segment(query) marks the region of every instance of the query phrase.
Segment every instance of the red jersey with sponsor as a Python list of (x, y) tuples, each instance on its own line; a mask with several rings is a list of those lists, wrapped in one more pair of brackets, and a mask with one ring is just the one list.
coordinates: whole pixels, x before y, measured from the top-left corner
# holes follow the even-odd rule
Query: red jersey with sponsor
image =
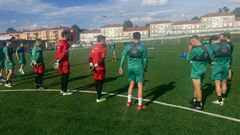
[(56, 54), (56, 58), (60, 61), (59, 72), (62, 73), (69, 73), (70, 71), (69, 55), (68, 49), (69, 51), (69, 45), (67, 41), (68, 40), (60, 40), (58, 43)]
[[(98, 44), (95, 44), (90, 53), (89, 57), (91, 58), (94, 65), (99, 63), (102, 58), (106, 58), (106, 49), (104, 44), (96, 43)], [(99, 65), (96, 69), (97, 70), (105, 70), (105, 62), (103, 62), (103, 63)]]

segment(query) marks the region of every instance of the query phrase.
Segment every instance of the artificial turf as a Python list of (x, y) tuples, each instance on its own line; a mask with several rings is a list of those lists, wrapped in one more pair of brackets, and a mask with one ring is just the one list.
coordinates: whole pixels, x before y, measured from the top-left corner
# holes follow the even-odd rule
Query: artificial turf
[[(65, 97), (61, 96), (58, 92), (23, 92), (6, 92), (0, 93), (0, 135), (74, 135), (78, 134), (85, 135), (109, 135), (119, 135), (150, 134), (148, 135), (171, 134), (185, 135), (192, 134), (207, 134), (216, 135), (226, 134), (237, 135), (240, 131), (240, 123), (235, 122), (193, 112), (164, 106), (149, 102), (145, 102), (148, 109), (138, 112), (136, 106), (129, 108), (126, 107), (126, 98), (114, 96), (109, 96), (106, 102), (98, 104), (95, 102), (96, 94), (75, 93), (71, 96)], [(154, 50), (148, 50), (149, 58), (149, 67), (145, 77), (145, 89), (144, 98), (183, 106), (190, 107), (189, 101), (192, 97), (193, 92), (193, 88), (190, 76), (190, 72), (191, 64), (184, 59), (179, 57), (180, 52), (187, 50), (187, 43), (186, 39), (181, 39), (180, 45), (177, 40), (169, 40), (163, 44), (159, 41), (151, 41), (145, 42), (146, 48), (154, 47)], [(239, 109), (240, 99), (239, 83), (240, 81), (238, 67), (240, 63), (238, 60), (239, 48), (238, 46), (239, 42), (236, 35), (233, 39), (235, 46), (233, 63), (234, 79), (229, 85), (229, 94), (224, 106), (218, 106), (211, 103), (211, 101), (216, 99), (214, 88), (214, 84), (211, 80), (210, 75), (212, 73), (209, 65), (203, 87), (204, 103), (204, 111), (240, 119), (240, 107)], [(71, 71), (69, 85), (69, 90), (83, 90), (94, 91), (94, 81), (88, 68), (88, 57), (89, 49), (75, 49), (70, 52), (71, 64)], [(104, 91), (119, 94), (126, 95), (128, 84), (126, 75), (127, 71), (125, 63), (125, 76), (118, 76), (119, 61), (115, 63), (109, 60), (110, 55), (109, 53), (106, 61), (107, 73), (104, 87)], [(55, 59), (53, 51), (44, 52), (46, 68), (44, 83), (48, 89), (60, 89), (60, 77), (57, 71), (52, 68), (53, 63)], [(28, 62), (26, 69), (26, 75), (20, 75), (13, 82), (17, 85), (10, 89), (34, 89), (34, 76)], [(118, 58), (120, 58), (120, 54), (124, 46), (123, 44), (118, 44), (117, 49)], [(6, 90), (7, 88), (0, 86), (0, 90)], [(133, 95), (136, 96), (136, 90)]]

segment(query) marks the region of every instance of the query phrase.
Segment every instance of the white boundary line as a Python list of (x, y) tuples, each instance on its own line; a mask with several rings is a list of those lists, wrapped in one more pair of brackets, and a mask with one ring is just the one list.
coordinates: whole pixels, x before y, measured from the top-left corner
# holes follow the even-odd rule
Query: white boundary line
[[(180, 109), (188, 111), (190, 111), (206, 115), (219, 118), (240, 123), (240, 119), (235, 118), (222, 115), (212, 113), (203, 111), (201, 111), (186, 107), (178, 105), (171, 104), (158, 101), (152, 101), (154, 103), (157, 104), (169, 107)], [(59, 92), (59, 90), (55, 89), (40, 90), (32, 89), (19, 89), (17, 90), (0, 90), (0, 93), (9, 92)], [(102, 94), (107, 95), (120, 97), (124, 98), (128, 98), (126, 97), (128, 96), (119, 94), (103, 92)], [(71, 90), (74, 92), (84, 93), (91, 94), (96, 94), (96, 92), (95, 91), (81, 90)], [(148, 102), (149, 102), (152, 100), (147, 99), (143, 99), (143, 101)], [(133, 97), (133, 99), (137, 99), (139, 98)]]

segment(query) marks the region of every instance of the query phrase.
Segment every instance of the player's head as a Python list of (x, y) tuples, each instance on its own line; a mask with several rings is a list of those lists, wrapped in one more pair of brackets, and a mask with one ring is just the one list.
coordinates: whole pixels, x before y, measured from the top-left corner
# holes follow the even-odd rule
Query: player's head
[(10, 39), (6, 40), (6, 46), (11, 46), (13, 43), (13, 39)]
[(133, 35), (133, 40), (139, 41), (141, 38), (141, 33), (139, 32), (134, 32)]
[(20, 47), (23, 47), (24, 46), (23, 43), (20, 43)]
[(190, 45), (194, 46), (201, 45), (200, 38), (198, 35), (193, 35), (190, 39), (189, 41)]
[(231, 39), (230, 33), (221, 33), (219, 36), (220, 40), (222, 41), (226, 41)]
[(98, 35), (100, 36), (97, 36), (97, 42), (100, 43), (101, 43), (105, 44), (106, 40), (106, 37), (102, 35)]
[(61, 34), (62, 38), (66, 40), (69, 40), (70, 36), (70, 32), (67, 30), (63, 30)]
[(209, 43), (214, 44), (221, 42), (220, 41), (218, 36), (216, 35), (212, 35), (211, 37), (210, 35), (209, 42)]
[(36, 39), (35, 42), (35, 46), (40, 46), (41, 44), (41, 39)]

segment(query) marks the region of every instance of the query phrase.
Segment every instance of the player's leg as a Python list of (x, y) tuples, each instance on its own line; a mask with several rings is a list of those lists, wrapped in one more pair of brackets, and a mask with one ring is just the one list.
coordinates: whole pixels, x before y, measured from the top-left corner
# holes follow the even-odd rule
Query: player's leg
[(127, 106), (129, 107), (133, 105), (132, 98), (133, 89), (135, 84), (135, 81), (131, 81), (129, 82), (128, 95), (128, 101)]
[(72, 93), (67, 91), (68, 87), (69, 73), (62, 73), (61, 78), (61, 90), (62, 92), (60, 93), (64, 96), (68, 96), (73, 94)]
[(217, 100), (211, 102), (214, 104), (223, 105), (224, 104), (222, 98), (222, 94), (221, 81), (219, 80), (215, 80), (215, 86), (217, 98)]
[(113, 58), (115, 62), (117, 61), (116, 56), (116, 51), (113, 51)]
[(223, 80), (222, 83), (222, 100), (226, 100), (224, 99), (228, 96), (226, 95), (227, 93), (227, 80)]
[(144, 85), (143, 87), (144, 81), (144, 73), (143, 69), (140, 69), (135, 71), (136, 76), (136, 80), (138, 83), (138, 110), (142, 110), (146, 108), (146, 107), (147, 106), (143, 105), (142, 101), (143, 103), (143, 89)]
[(102, 94), (104, 81), (105, 77), (105, 70), (98, 70), (100, 71), (96, 71), (97, 76), (96, 74), (95, 78), (96, 76), (95, 80), (96, 78), (96, 85), (97, 97), (96, 101), (97, 103), (102, 102), (106, 100), (106, 98), (102, 98)]
[(5, 85), (3, 86), (8, 87), (12, 87), (11, 79), (13, 74), (13, 70), (12, 69), (8, 69), (8, 72)]
[(138, 85), (138, 110), (142, 110), (146, 108), (146, 106), (144, 106), (142, 102), (143, 102), (143, 82), (139, 82)]
[(196, 109), (201, 110), (202, 108), (202, 95), (201, 84), (201, 80), (197, 79), (193, 79), (194, 89), (195, 89), (194, 93), (197, 95), (195, 95), (196, 97), (196, 101), (193, 107)]

